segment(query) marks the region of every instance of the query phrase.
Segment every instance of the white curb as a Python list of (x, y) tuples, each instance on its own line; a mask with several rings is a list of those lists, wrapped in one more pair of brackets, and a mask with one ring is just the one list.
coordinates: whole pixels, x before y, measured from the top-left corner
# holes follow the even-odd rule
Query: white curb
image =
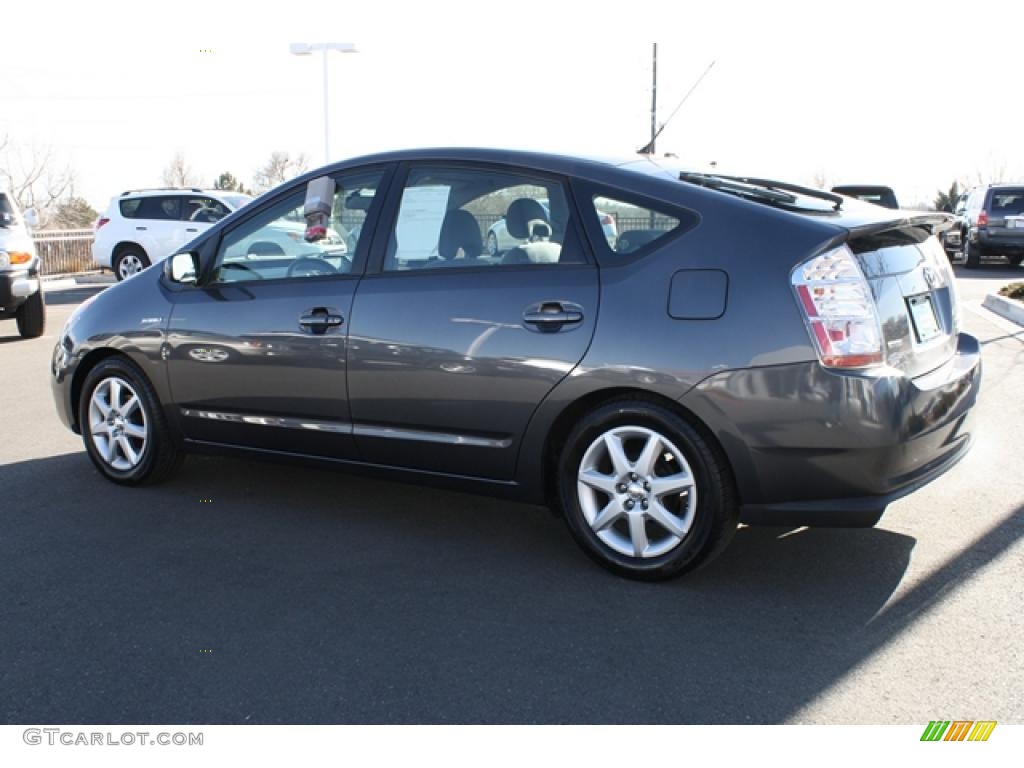
[(992, 293), (987, 295), (983, 302), (982, 306), (1003, 317), (1021, 326), (1024, 326), (1024, 303), (1001, 296), (997, 294)]

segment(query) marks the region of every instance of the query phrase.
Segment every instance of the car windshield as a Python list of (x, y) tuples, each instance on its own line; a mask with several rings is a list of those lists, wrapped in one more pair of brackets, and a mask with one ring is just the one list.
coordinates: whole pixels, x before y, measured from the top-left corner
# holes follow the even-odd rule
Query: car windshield
[(0, 227), (10, 227), (15, 223), (16, 219), (15, 212), (6, 194), (0, 192)]

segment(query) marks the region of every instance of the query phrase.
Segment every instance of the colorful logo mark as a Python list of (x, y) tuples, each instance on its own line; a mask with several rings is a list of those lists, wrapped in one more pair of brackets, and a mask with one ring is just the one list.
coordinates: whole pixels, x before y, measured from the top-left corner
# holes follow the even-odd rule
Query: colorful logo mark
[(920, 741), (987, 741), (998, 723), (994, 721), (930, 721), (921, 737)]

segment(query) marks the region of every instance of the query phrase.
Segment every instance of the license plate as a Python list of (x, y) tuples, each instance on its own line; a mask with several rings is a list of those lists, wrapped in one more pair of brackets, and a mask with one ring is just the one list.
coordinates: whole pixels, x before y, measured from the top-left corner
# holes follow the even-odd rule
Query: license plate
[(1007, 228), (1011, 228), (1024, 229), (1024, 219), (1006, 219)]
[(941, 331), (930, 295), (923, 294), (917, 296), (909, 297), (907, 300), (912, 320), (919, 342), (925, 342), (940, 335)]

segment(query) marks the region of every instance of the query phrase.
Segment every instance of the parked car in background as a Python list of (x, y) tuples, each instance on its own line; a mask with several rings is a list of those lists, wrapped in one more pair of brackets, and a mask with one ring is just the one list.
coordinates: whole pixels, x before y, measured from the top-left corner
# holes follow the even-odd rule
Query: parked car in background
[[(202, 234), (162, 265), (108, 289), (74, 312), (59, 336), (52, 359), (52, 387), (61, 421), (82, 436), (90, 461), (112, 482), (135, 486), (167, 477), (189, 450), (278, 457), (550, 505), (563, 516), (573, 537), (593, 560), (618, 573), (643, 580), (672, 577), (708, 561), (727, 545), (739, 523), (796, 526), (872, 526), (890, 503), (950, 469), (968, 450), (981, 370), (979, 341), (960, 331), (954, 278), (932, 229), (946, 223), (946, 215), (855, 204), (838, 195), (768, 180), (692, 173), (663, 160), (628, 158), (620, 164), (523, 152), (457, 149), (392, 152), (334, 164), (284, 184)], [(237, 246), (305, 210), (307, 200), (316, 216), (349, 222), (358, 239), (347, 254), (310, 250), (252, 260)], [(481, 235), (501, 201), (513, 246), (499, 256), (486, 252)], [(599, 212), (615, 210), (633, 224), (610, 242)]]
[(40, 262), (27, 225), (36, 223), (35, 212), (31, 209), (22, 214), (12, 196), (0, 190), (0, 319), (15, 318), (19, 335), (25, 338), (33, 338), (41, 336), (45, 328), (46, 308), (40, 277)]
[(977, 187), (968, 193), (962, 217), (961, 234), (964, 253), (964, 266), (972, 269), (980, 266), (982, 256), (993, 255), (1003, 255), (1013, 266), (1019, 266), (1024, 260), (1024, 184), (993, 184)]
[(832, 188), (832, 192), (852, 197), (891, 209), (898, 209), (899, 205), (894, 191), (887, 186), (871, 185), (840, 185)]
[(92, 247), (93, 258), (101, 267), (112, 269), (118, 280), (123, 280), (160, 261), (209, 228), (213, 224), (250, 201), (250, 196), (230, 191), (172, 188), (129, 190), (112, 199), (108, 207), (95, 224), (95, 237)]
[(969, 194), (965, 193), (958, 198), (955, 204), (953, 214), (954, 220), (952, 226), (941, 232), (939, 236), (948, 258), (953, 261), (958, 253), (963, 254), (964, 234), (966, 230), (966, 201)]

